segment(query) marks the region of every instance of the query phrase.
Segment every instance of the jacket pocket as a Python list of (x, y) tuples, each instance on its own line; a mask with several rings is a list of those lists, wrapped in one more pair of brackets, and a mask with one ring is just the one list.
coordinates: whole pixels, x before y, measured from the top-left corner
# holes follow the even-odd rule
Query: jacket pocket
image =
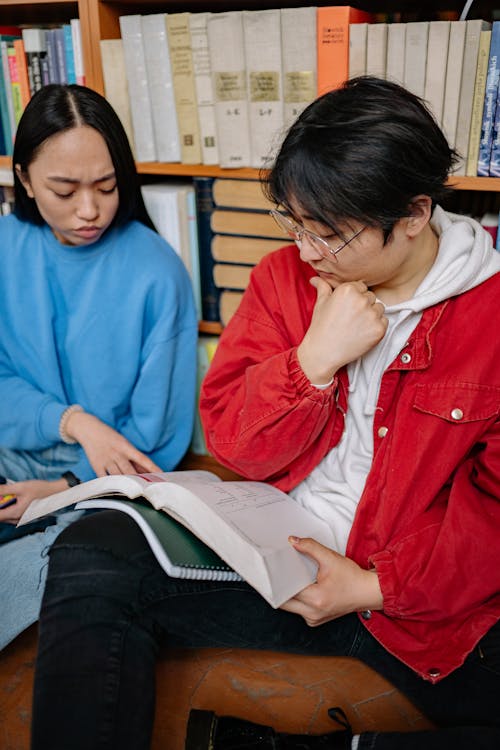
[(470, 422), (494, 419), (500, 414), (500, 387), (490, 386), (472, 383), (453, 383), (417, 384), (414, 402), (414, 408), (420, 412), (438, 417), (450, 423), (462, 424)]

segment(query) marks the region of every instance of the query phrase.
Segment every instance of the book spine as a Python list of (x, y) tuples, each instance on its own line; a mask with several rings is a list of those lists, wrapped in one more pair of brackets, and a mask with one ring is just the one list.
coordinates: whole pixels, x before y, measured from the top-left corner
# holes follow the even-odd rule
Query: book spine
[(64, 52), (66, 67), (67, 84), (72, 84), (77, 83), (75, 65), (75, 59), (73, 45), (71, 24), (63, 24)]
[(367, 70), (367, 46), (368, 24), (363, 23), (349, 25), (349, 78), (353, 78), (358, 76), (365, 75)]
[(68, 82), (68, 78), (66, 61), (64, 32), (63, 28), (59, 27), (54, 30), (57, 68), (58, 70), (58, 79), (60, 83), (65, 84)]
[(210, 61), (207, 26), (210, 13), (192, 13), (189, 18), (196, 94), (198, 111), (203, 164), (210, 165), (218, 164), (219, 160), (217, 143), (214, 98)]
[(169, 13), (166, 18), (175, 100), (180, 137), (181, 153), (181, 161), (186, 164), (200, 164), (202, 160), (200, 134), (198, 118), (193, 61), (189, 23), (189, 13)]
[(157, 161), (155, 146), (151, 103), (148, 86), (145, 57), (143, 43), (141, 18), (139, 14), (119, 16), (119, 21), (122, 39), (128, 87), (136, 154), (137, 160), (141, 162)]
[(468, 20), (466, 24), (466, 33), (462, 77), (460, 91), (455, 148), (459, 155), (460, 160), (454, 171), (455, 175), (464, 175), (470, 134), (475, 80), (478, 58), (481, 31), (489, 28), (491, 24), (478, 20)]
[(18, 77), (20, 87), (21, 103), (23, 112), (31, 97), (28, 72), (27, 61), (23, 39), (20, 39), (16, 39), (13, 43), (15, 52)]
[[(281, 37), (283, 80), (283, 112), (285, 129), (289, 128), (306, 106), (315, 99), (317, 88), (317, 70), (316, 47), (317, 30), (316, 7), (303, 7), (299, 8), (281, 8)], [(300, 35), (295, 31), (300, 28)]]
[(470, 131), (465, 172), (466, 176), (477, 176), (477, 171), (478, 157), (481, 134), (482, 115), (484, 102), (491, 36), (491, 30), (486, 30), (481, 32), (480, 37), (472, 107)]
[(250, 136), (248, 114), (248, 105), (246, 89), (246, 69), (241, 11), (232, 11), (212, 14), (207, 23), (208, 40), (215, 99), (215, 113), (220, 166), (225, 168), (246, 167), (250, 165)]
[(243, 25), (244, 43), (247, 72), (247, 91), (249, 99), (250, 143), (251, 148), (250, 165), (256, 168), (265, 167), (275, 156), (282, 136), (283, 122), (283, 109), (280, 10), (271, 9), (259, 11), (243, 11)]
[(219, 322), (219, 292), (213, 278), (213, 272), (214, 260), (212, 256), (211, 247), (213, 235), (210, 224), (212, 213), (214, 209), (213, 194), (213, 188), (214, 178), (194, 177), (193, 182), (196, 198), (196, 205), (198, 221), (198, 239), (202, 320)]
[(493, 125), (495, 116), (500, 68), (500, 22), (494, 22), (492, 29), (491, 43), (488, 64), (488, 69), (482, 118), (478, 157), (477, 176), (489, 176), (489, 169), (492, 145)]
[(2, 120), (2, 126), (4, 138), (5, 155), (12, 155), (14, 132), (15, 134), (15, 121), (11, 86), (8, 61), (7, 42), (2, 40), (0, 43), (1, 72), (0, 70), (0, 113)]
[(70, 22), (74, 60), (76, 83), (80, 85), (85, 85), (86, 80), (85, 77), (85, 71), (83, 55), (80, 18), (72, 18)]
[(100, 40), (101, 56), (105, 96), (115, 110), (126, 132), (130, 145), (135, 157), (135, 149), (126, 74), (122, 39)]
[(15, 124), (16, 129), (22, 114), (23, 108), (21, 94), (21, 90), (17, 65), (17, 56), (13, 44), (8, 44), (7, 50), (10, 84), (11, 89)]
[(349, 78), (349, 28), (351, 23), (357, 23), (370, 22), (371, 18), (370, 14), (347, 6), (317, 7), (317, 70), (318, 96), (338, 87)]
[(425, 93), (425, 77), (429, 26), (429, 22), (411, 22), (406, 25), (405, 50), (404, 75), (404, 86), (416, 95), (423, 98)]
[(49, 83), (60, 83), (57, 61), (56, 48), (55, 29), (48, 29), (45, 31), (46, 37), (48, 71), (49, 79)]
[(181, 162), (181, 151), (178, 122), (174, 94), (172, 72), (166, 23), (166, 13), (142, 15), (142, 29), (144, 44), (147, 78), (152, 110), (152, 117), (156, 151), (158, 160), (165, 162)]
[(450, 32), (450, 21), (431, 21), (429, 27), (429, 31), (426, 66), (425, 84), (424, 97), (438, 124), (442, 125), (444, 100), (445, 94), (445, 77), (443, 73), (447, 68), (448, 52)]
[(387, 51), (386, 70), (386, 79), (397, 83), (403, 86), (405, 78), (405, 58), (406, 36), (406, 23), (393, 23), (388, 25)]
[[(382, 78), (386, 78), (387, 45), (388, 27), (387, 23), (379, 23), (375, 24), (371, 24), (367, 26), (367, 41), (366, 64), (366, 74), (373, 75)], [(352, 24), (349, 29), (355, 28), (356, 24)]]
[(450, 28), (450, 32), (445, 84), (442, 121), (442, 128), (445, 135), (451, 148), (455, 147), (461, 81), (462, 74), (465, 43), (466, 21), (455, 21)]
[(196, 197), (194, 187), (190, 186), (186, 192), (186, 214), (188, 233), (188, 241), (190, 260), (190, 269), (194, 298), (198, 316), (198, 320), (202, 319), (201, 287), (200, 280), (200, 265), (197, 224)]

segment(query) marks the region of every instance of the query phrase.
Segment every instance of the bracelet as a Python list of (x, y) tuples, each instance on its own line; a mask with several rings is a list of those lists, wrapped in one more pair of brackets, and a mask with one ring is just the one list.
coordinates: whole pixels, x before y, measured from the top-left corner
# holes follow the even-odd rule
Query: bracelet
[(78, 441), (73, 438), (67, 433), (66, 429), (66, 425), (70, 416), (74, 413), (84, 411), (83, 407), (77, 404), (73, 404), (66, 408), (62, 414), (59, 424), (59, 434), (62, 441), (67, 444), (76, 444)]

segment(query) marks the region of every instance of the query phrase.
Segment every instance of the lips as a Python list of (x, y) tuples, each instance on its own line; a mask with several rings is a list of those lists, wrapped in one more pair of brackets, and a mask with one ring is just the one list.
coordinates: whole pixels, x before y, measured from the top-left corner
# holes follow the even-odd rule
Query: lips
[(101, 230), (100, 228), (95, 226), (89, 227), (81, 227), (74, 230), (74, 233), (83, 238), (90, 239), (94, 238), (100, 234)]

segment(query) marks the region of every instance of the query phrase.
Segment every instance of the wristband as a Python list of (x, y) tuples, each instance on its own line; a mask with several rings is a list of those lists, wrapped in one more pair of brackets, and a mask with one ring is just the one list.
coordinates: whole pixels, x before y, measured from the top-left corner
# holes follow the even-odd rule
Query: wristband
[(67, 444), (76, 444), (78, 441), (69, 435), (66, 430), (67, 421), (72, 414), (78, 412), (83, 412), (84, 410), (81, 406), (77, 404), (73, 404), (66, 408), (62, 415), (60, 419), (59, 426), (59, 434), (62, 441)]
[(60, 476), (67, 481), (68, 487), (73, 487), (81, 483), (81, 481), (74, 473), (70, 471), (66, 471)]

